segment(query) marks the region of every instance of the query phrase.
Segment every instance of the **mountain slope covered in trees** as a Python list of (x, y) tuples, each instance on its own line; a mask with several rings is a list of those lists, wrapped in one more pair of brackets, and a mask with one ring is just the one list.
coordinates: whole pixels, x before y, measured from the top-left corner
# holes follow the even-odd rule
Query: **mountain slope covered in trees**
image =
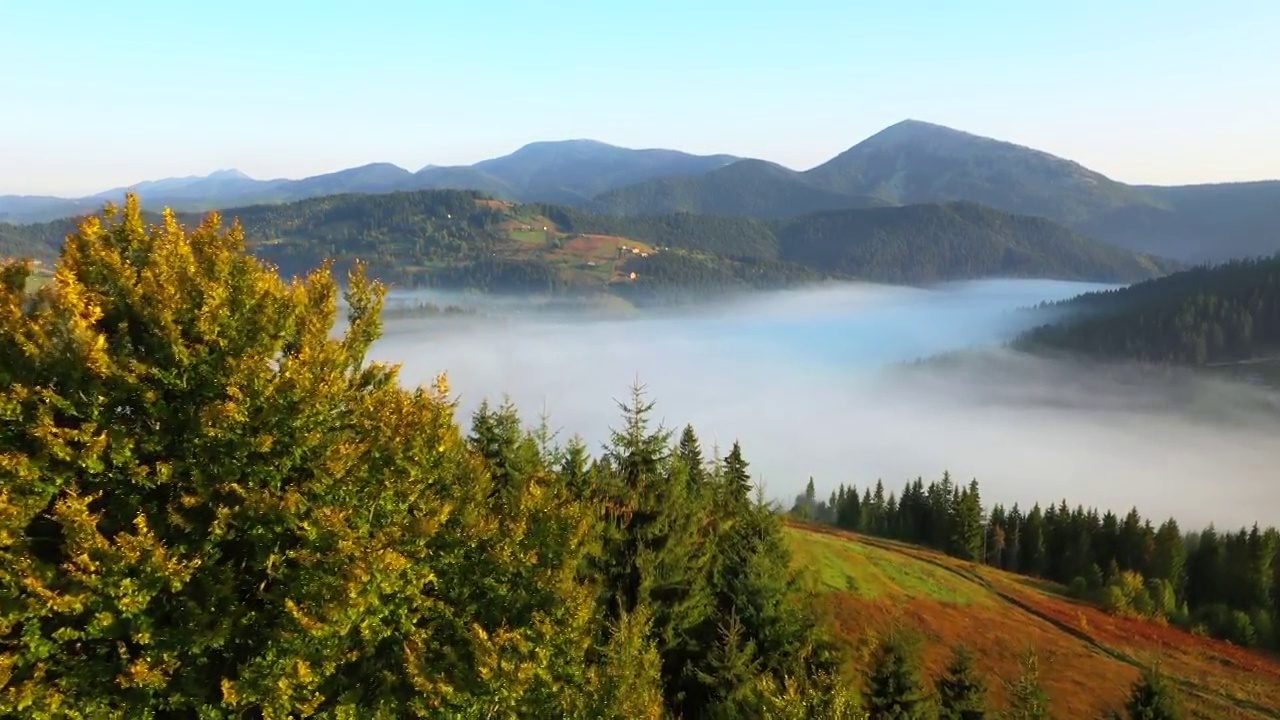
[(780, 224), (778, 235), (782, 259), (851, 275), (892, 282), (916, 283), (979, 277), (1023, 277), (1125, 282), (1162, 275), (1178, 264), (1096, 242), (1044, 218), (1009, 214), (971, 203), (951, 203), (817, 213)]
[[(972, 204), (926, 205), (822, 213), (771, 223), (750, 219), (678, 213), (664, 216), (608, 216), (543, 204), (515, 205), (470, 191), (437, 190), (407, 193), (326, 196), (293, 203), (227, 209), (224, 214), (241, 222), (254, 252), (278, 265), (285, 274), (301, 274), (332, 257), (344, 268), (358, 258), (367, 261), (374, 276), (406, 285), (436, 285), (494, 291), (547, 292), (605, 291), (637, 300), (716, 291), (785, 287), (827, 278), (857, 278), (876, 281), (914, 283), (986, 277), (1028, 277), (1126, 282), (1166, 273), (1171, 264), (1095, 243), (1045, 219), (1014, 216)], [(71, 226), (65, 220), (42, 225), (14, 227), (0, 233), (13, 247), (37, 248), (45, 242), (44, 257), (54, 253), (56, 235)], [(198, 223), (197, 214), (183, 218)]]
[(1280, 244), (1280, 182), (1266, 182), (1164, 187), (1127, 185), (1065, 159), (1041, 151), (929, 123), (907, 120), (881, 131), (815, 168), (800, 173), (766, 163), (729, 172), (734, 166), (698, 176), (656, 180), (616, 189), (595, 199), (591, 209), (610, 214), (647, 215), (681, 211), (763, 218), (787, 218), (818, 210), (962, 201), (982, 204), (1011, 213), (1046, 217), (1088, 235), (1130, 250), (1196, 262), (1275, 253)]
[(1241, 260), (1210, 267), (1199, 267), (1116, 290), (1088, 294), (1050, 306), (1067, 314), (1060, 321), (1027, 332), (1018, 342), (1025, 348), (1075, 352), (1102, 358), (1199, 365), (1267, 358), (1280, 354), (1280, 254), (1268, 259)]
[(809, 184), (801, 174), (780, 165), (759, 160), (742, 160), (714, 171), (695, 176), (657, 179), (607, 192), (593, 199), (587, 208), (598, 214), (615, 215), (659, 215), (679, 212), (762, 218), (783, 218), (820, 210), (872, 207), (891, 203), (874, 198), (853, 196)]

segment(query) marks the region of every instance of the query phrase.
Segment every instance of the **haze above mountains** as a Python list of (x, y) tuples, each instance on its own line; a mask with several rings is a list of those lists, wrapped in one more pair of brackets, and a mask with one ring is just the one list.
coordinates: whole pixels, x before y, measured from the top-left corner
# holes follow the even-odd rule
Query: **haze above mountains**
[(888, 127), (817, 167), (801, 172), (768, 161), (724, 155), (702, 156), (664, 149), (627, 149), (589, 140), (530, 143), (511, 154), (465, 166), (429, 166), (415, 172), (387, 163), (376, 163), (296, 180), (256, 180), (232, 169), (205, 176), (161, 179), (74, 199), (30, 196), (0, 196), (0, 222), (36, 222), (94, 211), (107, 199), (117, 199), (128, 189), (139, 191), (147, 207), (169, 206), (188, 211), (285, 202), (343, 193), (375, 193), (442, 188), (474, 189), (508, 201), (558, 203), (605, 215), (659, 215), (679, 212), (776, 220), (827, 210), (967, 201), (1018, 214), (1049, 218), (1083, 234), (1134, 251), (1196, 262), (1275, 253), (1280, 247), (1280, 181), (1181, 186), (1130, 186), (1067, 160), (1037, 150), (920, 121), (907, 120)]

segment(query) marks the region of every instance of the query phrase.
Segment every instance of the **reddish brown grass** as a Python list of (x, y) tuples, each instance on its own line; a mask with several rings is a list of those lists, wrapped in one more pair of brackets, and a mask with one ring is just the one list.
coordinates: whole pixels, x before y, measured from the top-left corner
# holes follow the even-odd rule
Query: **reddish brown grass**
[(876, 636), (897, 627), (911, 628), (921, 635), (924, 667), (929, 679), (940, 674), (954, 645), (963, 643), (978, 653), (980, 666), (991, 678), (991, 696), (998, 707), (1008, 698), (1000, 679), (1013, 680), (1019, 672), (1019, 661), (1032, 646), (1040, 658), (1042, 682), (1053, 703), (1056, 718), (1096, 718), (1122, 706), (1130, 686), (1143, 668), (1157, 662), (1178, 687), (1189, 718), (1280, 718), (1280, 664), (1273, 658), (1161, 624), (1109, 615), (1090, 605), (1075, 602), (1036, 586), (1025, 578), (964, 562), (920, 548), (804, 523), (792, 523), (795, 529), (841, 537), (897, 554), (904, 563), (923, 562), (948, 569), (990, 594), (993, 602), (950, 604), (937, 598), (869, 599), (835, 589), (818, 597), (836, 635), (849, 646), (856, 665)]

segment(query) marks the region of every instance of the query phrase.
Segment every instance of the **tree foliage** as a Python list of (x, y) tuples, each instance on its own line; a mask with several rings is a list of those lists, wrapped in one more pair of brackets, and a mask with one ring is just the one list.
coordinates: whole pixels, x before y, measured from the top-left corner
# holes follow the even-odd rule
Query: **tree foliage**
[(189, 233), (168, 213), (161, 225), (146, 228), (135, 197), (123, 210), (87, 220), (66, 242), (53, 284), (29, 299), (16, 290), (25, 268), (6, 268), (0, 331), (0, 379), (10, 390), (0, 402), (0, 445), (3, 449), (0, 540), (4, 551), (3, 657), (8, 676), (0, 708), (30, 716), (55, 715), (70, 704), (84, 717), (107, 717), (142, 708), (213, 717), (244, 712), (374, 716), (451, 709), (542, 707), (572, 714), (608, 677), (586, 669), (594, 632), (593, 590), (578, 577), (592, 521), (552, 477), (530, 472), (518, 498), (504, 497), (458, 433), (443, 377), (434, 390), (403, 391), (392, 368), (363, 361), (378, 332), (381, 289), (356, 270), (348, 281), (349, 324), (344, 338), (331, 337), (338, 290), (325, 267), (289, 284), (245, 254), (240, 228), (222, 229), (216, 214)]

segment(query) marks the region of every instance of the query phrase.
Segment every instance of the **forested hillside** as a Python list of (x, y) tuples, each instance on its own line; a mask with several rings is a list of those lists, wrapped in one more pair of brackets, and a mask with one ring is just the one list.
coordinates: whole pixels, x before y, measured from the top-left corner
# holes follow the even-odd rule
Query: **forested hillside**
[(1280, 353), (1280, 254), (1268, 259), (1242, 260), (1211, 267), (1199, 267), (1121, 289), (1089, 294), (1050, 306), (1067, 314), (1061, 321), (1032, 330), (1018, 341), (1023, 348), (1062, 350), (1104, 358), (1199, 365), (1264, 358)]
[(659, 215), (682, 212), (760, 218), (784, 218), (821, 210), (882, 206), (891, 203), (873, 198), (850, 196), (809, 184), (801, 174), (776, 164), (758, 160), (742, 160), (710, 172), (693, 176), (655, 179), (603, 193), (592, 200), (586, 207), (594, 213), (608, 215)]
[(811, 214), (779, 225), (779, 243), (782, 259), (826, 270), (876, 280), (913, 283), (980, 277), (1025, 277), (1124, 282), (1159, 276), (1178, 264), (1147, 256), (1142, 256), (1094, 241), (1051, 221), (1036, 217), (1012, 215), (971, 203), (952, 203), (945, 205), (921, 205)]
[(961, 202), (977, 203), (1010, 213), (1048, 218), (1092, 237), (1129, 250), (1194, 262), (1273, 254), (1280, 248), (1280, 181), (1163, 187), (1126, 185), (1071, 161), (1038, 150), (929, 123), (907, 120), (886, 128), (815, 168), (800, 173), (764, 161), (742, 161), (710, 172), (678, 178), (659, 178), (618, 188), (597, 197), (588, 207), (603, 214), (654, 215), (680, 211), (769, 219), (790, 218), (822, 210)]
[[(543, 204), (519, 205), (492, 199), (473, 191), (438, 190), (372, 195), (333, 195), (280, 205), (258, 205), (221, 211), (242, 224), (251, 251), (278, 266), (288, 276), (302, 274), (332, 258), (340, 271), (363, 259), (374, 277), (406, 287), (431, 286), (513, 293), (611, 293), (637, 302), (662, 302), (721, 292), (788, 287), (831, 277), (914, 283), (985, 277), (1029, 277), (1131, 282), (1167, 272), (1167, 262), (1100, 245), (1047, 220), (1010, 215), (971, 204), (929, 205), (827, 212), (779, 222), (681, 213), (658, 216), (608, 216)], [(68, 220), (38, 225), (0, 227), (7, 246), (38, 257), (52, 257), (62, 236), (74, 225)], [(186, 223), (197, 224), (200, 215), (179, 215)]]

